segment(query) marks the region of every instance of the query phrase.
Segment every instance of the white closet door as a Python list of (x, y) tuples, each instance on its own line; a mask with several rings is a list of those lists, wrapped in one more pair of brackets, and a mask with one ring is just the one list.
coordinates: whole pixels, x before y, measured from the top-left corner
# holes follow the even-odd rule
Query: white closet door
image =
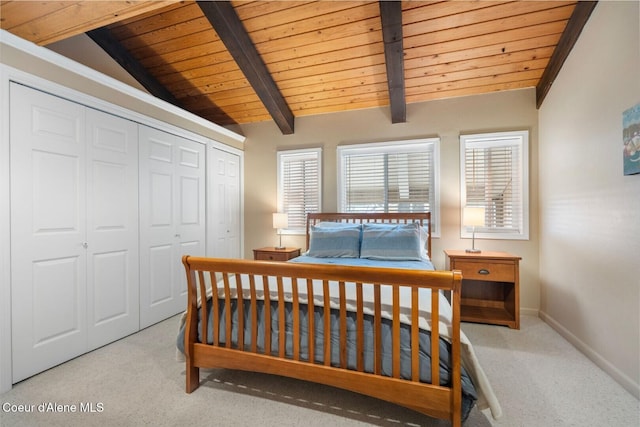
[(88, 240), (87, 257), (88, 327), (89, 351), (137, 331), (139, 327), (139, 281), (138, 224), (138, 125), (134, 122), (103, 112), (88, 108), (86, 112), (88, 198), (87, 202), (88, 222), (87, 226)]
[(174, 291), (177, 296), (178, 312), (186, 310), (187, 296), (186, 274), (182, 262), (182, 255), (201, 256), (206, 256), (206, 182), (205, 178), (206, 170), (206, 146), (185, 138), (178, 137), (176, 147), (178, 159), (176, 166), (176, 171), (178, 199), (175, 208), (177, 223), (176, 233), (177, 243), (175, 260), (177, 275), (174, 280)]
[(11, 207), (12, 362), (14, 383), (85, 352), (87, 344), (86, 311), (86, 259), (85, 176), (84, 107), (33, 89), (12, 83), (10, 87)]
[(186, 309), (186, 294), (185, 275), (181, 260), (182, 254), (204, 255), (205, 228), (204, 221), (204, 145), (150, 127), (140, 126), (140, 263), (140, 326), (144, 328)]
[(208, 149), (209, 158), (208, 175), (208, 222), (209, 228), (208, 255), (213, 257), (234, 258), (241, 258), (240, 247), (240, 207), (240, 159), (238, 155), (221, 150), (210, 145)]

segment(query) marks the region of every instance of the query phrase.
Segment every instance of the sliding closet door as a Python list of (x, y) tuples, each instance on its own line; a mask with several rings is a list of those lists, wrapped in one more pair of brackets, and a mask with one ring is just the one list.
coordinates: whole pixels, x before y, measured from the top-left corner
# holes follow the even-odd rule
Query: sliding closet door
[(86, 219), (84, 107), (60, 98), (16, 84), (10, 83), (11, 205), (12, 362), (14, 383), (85, 352), (87, 344), (86, 311)]
[(214, 147), (211, 144), (208, 148), (208, 198), (207, 223), (209, 227), (207, 242), (208, 246), (207, 255), (212, 257), (235, 258), (242, 258), (240, 242), (241, 228), (240, 220), (241, 216), (240, 183), (240, 156)]
[(186, 281), (181, 259), (183, 254), (204, 255), (205, 243), (204, 145), (150, 127), (140, 126), (140, 245), (141, 251), (140, 264), (140, 326), (145, 327), (165, 319), (186, 309)]
[(138, 207), (138, 123), (93, 109), (87, 108), (86, 114), (88, 199), (87, 204), (87, 242), (88, 342), (90, 350), (137, 331), (139, 327), (139, 296)]

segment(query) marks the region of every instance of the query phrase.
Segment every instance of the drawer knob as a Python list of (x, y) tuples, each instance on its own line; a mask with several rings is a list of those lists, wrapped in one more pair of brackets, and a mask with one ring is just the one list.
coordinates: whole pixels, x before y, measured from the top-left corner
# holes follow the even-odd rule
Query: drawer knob
[(490, 273), (490, 271), (488, 270), (483, 268), (478, 271), (478, 274), (485, 275), (489, 275)]

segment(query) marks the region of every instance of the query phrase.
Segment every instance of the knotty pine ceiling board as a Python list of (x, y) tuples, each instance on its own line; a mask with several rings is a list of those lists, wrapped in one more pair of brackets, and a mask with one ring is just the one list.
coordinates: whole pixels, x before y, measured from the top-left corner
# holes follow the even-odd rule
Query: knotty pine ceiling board
[(273, 7), (256, 12), (251, 3), (235, 2), (236, 10), (269, 71), (295, 115), (300, 116), (358, 108), (364, 108), (388, 104), (388, 98), (379, 6), (378, 2), (359, 2), (341, 1), (337, 2), (312, 2), (304, 3), (270, 2)]
[(406, 2), (403, 14), (404, 30), (405, 70), (407, 102), (420, 102), (444, 97), (467, 95), (535, 86), (540, 78), (575, 6), (575, 2), (446, 2), (421, 5)]
[[(0, 4), (0, 23), (2, 28), (30, 41), (43, 45), (104, 26), (125, 51), (177, 99), (181, 107), (221, 125), (273, 120), (270, 114), (195, 1), (44, 1), (2, 0)], [(554, 1), (403, 1), (402, 7), (405, 96), (407, 103), (531, 87), (539, 85), (578, 3)], [(379, 2), (374, 1), (255, 1), (234, 0), (231, 4), (270, 75), (295, 117), (389, 105), (389, 99)]]
[(158, 10), (176, 2), (176, 0), (139, 1), (8, 1), (3, 0), (0, 4), (0, 16), (1, 28), (39, 45), (45, 45), (77, 35), (134, 16)]
[(245, 123), (249, 120), (270, 120), (269, 114), (201, 10), (196, 2), (184, 2), (178, 7), (170, 7), (157, 14), (139, 19), (133, 19), (112, 25), (108, 28), (120, 42), (155, 78), (169, 89), (179, 101), (182, 107), (219, 124)]

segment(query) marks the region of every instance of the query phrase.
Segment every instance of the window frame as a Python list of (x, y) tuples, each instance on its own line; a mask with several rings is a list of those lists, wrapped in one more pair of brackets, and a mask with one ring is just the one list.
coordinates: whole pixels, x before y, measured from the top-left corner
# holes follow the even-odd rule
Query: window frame
[(338, 146), (336, 155), (337, 183), (337, 201), (338, 211), (345, 212), (345, 208), (343, 204), (345, 188), (344, 169), (344, 156), (352, 154), (363, 154), (402, 153), (419, 151), (426, 146), (430, 147), (432, 151), (433, 167), (432, 173), (433, 179), (433, 207), (430, 208), (431, 216), (431, 233), (432, 237), (440, 237), (440, 138), (437, 137), (416, 139), (345, 145)]
[[(277, 212), (286, 212), (284, 206), (284, 182), (283, 165), (285, 161), (289, 161), (296, 157), (300, 158), (312, 155), (316, 157), (318, 178), (317, 186), (318, 208), (319, 213), (322, 208), (322, 148), (307, 148), (303, 149), (283, 150), (277, 150)], [(278, 233), (286, 235), (306, 235), (306, 217), (305, 222), (300, 228), (290, 226), (285, 229), (280, 229)]]
[[(518, 232), (502, 232), (490, 227), (476, 227), (475, 238), (488, 239), (519, 240), (529, 240), (529, 150), (528, 146), (529, 134), (528, 130), (513, 131), (460, 135), (460, 234), (461, 238), (472, 238), (473, 232), (472, 227), (465, 227), (462, 221), (463, 215), (463, 210), (467, 203), (466, 172), (465, 168), (466, 160), (466, 150), (471, 143), (486, 148), (519, 145), (519, 155), (516, 161), (520, 171), (519, 185), (521, 189), (519, 209), (522, 213), (520, 223), (522, 229)], [(490, 202), (486, 197), (483, 205), (486, 209)], [(513, 169), (510, 175), (514, 176)], [(469, 206), (481, 206), (475, 204)]]

